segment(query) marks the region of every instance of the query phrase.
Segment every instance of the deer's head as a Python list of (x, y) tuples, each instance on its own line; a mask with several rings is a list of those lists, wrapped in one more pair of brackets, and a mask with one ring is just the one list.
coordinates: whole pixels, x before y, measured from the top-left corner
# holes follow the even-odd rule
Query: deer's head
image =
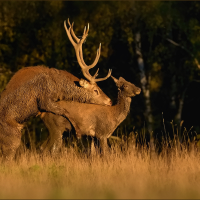
[(96, 83), (96, 82), (105, 80), (111, 76), (111, 71), (110, 68), (108, 74), (107, 77), (95, 79), (97, 78), (99, 69), (98, 68), (96, 72), (93, 76), (89, 73), (89, 69), (93, 68), (97, 64), (100, 57), (101, 46), (101, 42), (99, 48), (97, 51), (97, 54), (95, 59), (93, 63), (90, 66), (86, 65), (83, 58), (82, 45), (88, 35), (89, 29), (89, 23), (86, 31), (86, 26), (83, 33), (83, 36), (79, 39), (75, 34), (73, 30), (73, 22), (71, 26), (71, 24), (68, 19), (69, 28), (68, 29), (66, 25), (66, 21), (64, 22), (64, 26), (69, 39), (74, 47), (76, 54), (77, 60), (82, 70), (82, 72), (85, 77), (88, 81), (81, 79), (79, 82), (80, 86), (81, 86), (91, 92), (93, 97), (91, 100), (91, 103), (108, 105), (112, 105), (112, 102), (110, 98), (100, 89)]
[(141, 89), (137, 87), (133, 84), (125, 80), (124, 78), (120, 77), (119, 80), (112, 76), (111, 76), (114, 81), (115, 82), (117, 87), (118, 87), (118, 90), (120, 90), (123, 96), (130, 97), (136, 96), (136, 95), (140, 94), (141, 90)]
[(106, 105), (111, 106), (112, 104), (112, 102), (110, 98), (104, 93), (96, 83), (92, 83), (85, 80), (84, 79), (80, 79), (79, 83), (81, 87), (85, 88), (88, 92), (92, 93), (92, 98), (90, 102), (95, 104)]

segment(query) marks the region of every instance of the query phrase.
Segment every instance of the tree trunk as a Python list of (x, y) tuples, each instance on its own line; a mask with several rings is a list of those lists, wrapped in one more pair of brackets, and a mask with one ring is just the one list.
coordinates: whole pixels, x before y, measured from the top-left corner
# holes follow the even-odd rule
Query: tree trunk
[(146, 108), (144, 114), (146, 122), (147, 120), (146, 127), (150, 134), (150, 146), (151, 150), (154, 150), (154, 144), (153, 131), (152, 122), (153, 124), (153, 119), (151, 106), (150, 91), (150, 79), (151, 77), (149, 73), (148, 80), (147, 80), (146, 76), (146, 72), (145, 70), (143, 57), (141, 51), (141, 35), (138, 31), (135, 36), (136, 44), (136, 53), (138, 57), (137, 62), (138, 62), (138, 66), (140, 71), (140, 78), (142, 90), (144, 95)]

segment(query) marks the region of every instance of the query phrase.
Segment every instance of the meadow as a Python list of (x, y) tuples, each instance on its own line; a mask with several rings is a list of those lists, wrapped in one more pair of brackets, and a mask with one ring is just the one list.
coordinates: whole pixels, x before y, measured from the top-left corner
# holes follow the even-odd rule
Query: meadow
[(92, 198), (107, 199), (131, 199), (135, 198), (138, 199), (167, 199), (174, 198), (185, 199), (200, 198), (200, 192), (199, 188), (200, 182), (200, 152), (195, 143), (190, 142), (180, 145), (164, 145), (162, 150), (159, 154), (144, 146), (140, 147), (135, 144), (134, 138), (130, 138), (122, 144), (113, 143), (108, 154), (102, 157), (98, 152), (94, 155), (90, 155), (78, 151), (76, 147), (63, 147), (62, 152), (57, 156), (53, 156), (46, 154), (39, 154), (29, 150), (25, 149), (19, 153), (15, 161), (0, 164), (0, 198), (40, 199), (45, 198), (50, 199), (69, 198), (88, 199)]

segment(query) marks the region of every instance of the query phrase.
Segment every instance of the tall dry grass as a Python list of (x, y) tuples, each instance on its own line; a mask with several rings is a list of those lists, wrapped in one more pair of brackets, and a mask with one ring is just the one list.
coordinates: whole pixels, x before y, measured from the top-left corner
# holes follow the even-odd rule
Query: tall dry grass
[(200, 198), (200, 152), (194, 146), (192, 142), (178, 149), (176, 144), (174, 147), (165, 146), (160, 154), (155, 153), (145, 147), (139, 148), (136, 146), (134, 141), (125, 142), (122, 146), (116, 145), (112, 146), (110, 152), (106, 156), (102, 156), (98, 153), (93, 156), (78, 152), (76, 148), (64, 148), (62, 152), (59, 156), (42, 155), (27, 151), (21, 153), (15, 161), (8, 163), (0, 163), (0, 198), (21, 198), (31, 199), (40, 198), (57, 198), (77, 198), (81, 199), (98, 198), (121, 198), (119, 199), (132, 198), (142, 199), (151, 198), (155, 199), (168, 198), (177, 198), (181, 199), (190, 198)]

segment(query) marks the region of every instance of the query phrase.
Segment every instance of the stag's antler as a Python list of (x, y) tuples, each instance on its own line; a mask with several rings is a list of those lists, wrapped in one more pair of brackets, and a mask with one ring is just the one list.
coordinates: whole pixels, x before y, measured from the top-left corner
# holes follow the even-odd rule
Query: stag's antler
[[(111, 74), (112, 70), (110, 68), (107, 76), (103, 78), (99, 78), (97, 79), (95, 78), (99, 75), (98, 74), (99, 69), (97, 69), (97, 72), (93, 75), (95, 76), (91, 76), (90, 72), (89, 74), (89, 69), (93, 68), (98, 62), (99, 58), (100, 58), (101, 44), (100, 42), (100, 44), (98, 50), (97, 48), (97, 53), (96, 57), (94, 61), (91, 65), (87, 66), (85, 63), (83, 58), (82, 45), (88, 35), (89, 29), (89, 23), (86, 31), (86, 26), (84, 29), (83, 35), (81, 39), (78, 38), (75, 34), (73, 30), (73, 24), (75, 23), (70, 24), (69, 20), (68, 18), (69, 30), (66, 25), (66, 21), (64, 21), (64, 26), (69, 39), (74, 47), (76, 54), (77, 59), (80, 66), (82, 70), (83, 75), (92, 83), (105, 80), (111, 76)], [(74, 37), (74, 41), (73, 39)]]

